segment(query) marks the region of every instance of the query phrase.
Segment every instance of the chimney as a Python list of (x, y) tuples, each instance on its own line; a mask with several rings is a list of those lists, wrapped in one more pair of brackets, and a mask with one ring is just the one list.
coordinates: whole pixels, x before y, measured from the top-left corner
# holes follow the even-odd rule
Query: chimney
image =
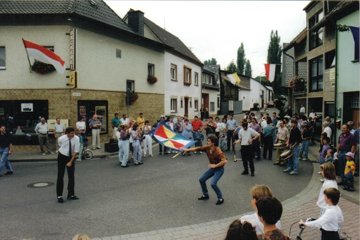
[(133, 30), (139, 35), (144, 36), (144, 13), (138, 10), (136, 10), (130, 9), (128, 13), (128, 23), (129, 27)]

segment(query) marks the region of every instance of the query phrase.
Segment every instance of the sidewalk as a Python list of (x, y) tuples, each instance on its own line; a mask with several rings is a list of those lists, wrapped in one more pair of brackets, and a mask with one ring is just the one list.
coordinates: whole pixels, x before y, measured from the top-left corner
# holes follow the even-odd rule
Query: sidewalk
[[(124, 235), (107, 237), (95, 238), (93, 239), (100, 240), (166, 240), (170, 239), (175, 240), (213, 240), (224, 239), (229, 225), (234, 219), (238, 218), (242, 215), (235, 215), (235, 216), (215, 221), (192, 225), (146, 232)], [(313, 173), (312, 178), (308, 185), (303, 191), (291, 198), (283, 202), (283, 215), (281, 219), (282, 229), (288, 235), (292, 224), (294, 223), (290, 237), (295, 240), (299, 230), (297, 223), (301, 219), (305, 219), (309, 217), (318, 217), (319, 209), (316, 205), (317, 198), (321, 187), (320, 177), (317, 173), (319, 168), (319, 164), (314, 162), (313, 165)], [(356, 192), (348, 192), (340, 189), (342, 196), (339, 205), (342, 209), (345, 221), (341, 232), (345, 233), (354, 240), (360, 239), (359, 224), (358, 220), (360, 216), (359, 209), (359, 197), (358, 178), (356, 178)], [(301, 237), (305, 240), (309, 240), (320, 239), (320, 232), (318, 229), (306, 228)], [(310, 155), (310, 159), (317, 159), (317, 145), (311, 147)]]
[[(56, 153), (51, 154), (43, 155), (37, 152), (29, 152), (31, 153), (25, 152), (17, 152), (13, 154), (9, 156), (9, 158), (11, 162), (27, 162), (56, 161), (57, 159), (58, 154)], [(93, 158), (105, 158), (109, 156), (119, 155), (118, 154), (118, 152), (107, 152), (103, 151), (104, 147), (100, 148), (102, 149), (91, 150), (94, 154)]]

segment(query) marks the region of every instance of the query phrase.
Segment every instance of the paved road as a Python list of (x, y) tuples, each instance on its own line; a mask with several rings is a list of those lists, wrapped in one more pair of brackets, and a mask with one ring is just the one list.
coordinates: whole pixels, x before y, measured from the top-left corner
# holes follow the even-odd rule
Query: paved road
[(144, 165), (131, 167), (124, 169), (119, 166), (115, 157), (80, 162), (76, 167), (76, 194), (80, 197), (79, 201), (66, 202), (62, 204), (56, 203), (55, 184), (49, 187), (36, 189), (27, 187), (28, 184), (36, 182), (56, 182), (56, 162), (15, 163), (16, 175), (0, 178), (1, 199), (0, 239), (69, 239), (77, 233), (87, 233), (93, 237), (113, 236), (196, 224), (234, 216), (251, 211), (250, 205), (249, 188), (257, 183), (267, 183), (273, 190), (275, 195), (282, 201), (292, 197), (305, 188), (311, 177), (313, 168), (311, 162), (302, 162), (300, 166), (300, 176), (292, 176), (283, 173), (281, 167), (273, 166), (271, 162), (266, 160), (256, 162), (256, 177), (241, 176), (242, 166), (242, 161), (234, 163), (229, 153), (230, 160), (223, 177), (219, 183), (224, 195), (225, 203), (220, 206), (215, 206), (216, 198), (214, 192), (210, 188), (210, 200), (206, 202), (201, 202), (195, 199), (201, 194), (198, 178), (207, 167), (207, 157), (203, 154), (172, 159), (168, 156), (157, 156), (153, 158), (146, 158)]

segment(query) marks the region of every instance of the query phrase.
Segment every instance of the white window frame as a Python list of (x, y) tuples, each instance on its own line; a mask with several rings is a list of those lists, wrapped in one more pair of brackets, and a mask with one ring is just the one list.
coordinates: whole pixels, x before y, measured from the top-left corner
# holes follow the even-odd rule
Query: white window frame
[(170, 100), (170, 112), (173, 113), (177, 113), (177, 106), (178, 108), (177, 103), (177, 97), (171, 97)]
[(172, 64), (171, 62), (170, 73), (170, 77), (172, 81), (178, 81), (177, 72), (177, 66), (176, 64)]
[(4, 60), (4, 64), (2, 67), (0, 64), (0, 70), (5, 70), (6, 68), (6, 50), (5, 46), (0, 46), (0, 48), (4, 49), (4, 56), (3, 54)]
[(194, 98), (194, 110), (195, 112), (199, 111), (199, 100), (196, 98)]
[(198, 72), (194, 72), (194, 85), (197, 86), (199, 85), (199, 76)]

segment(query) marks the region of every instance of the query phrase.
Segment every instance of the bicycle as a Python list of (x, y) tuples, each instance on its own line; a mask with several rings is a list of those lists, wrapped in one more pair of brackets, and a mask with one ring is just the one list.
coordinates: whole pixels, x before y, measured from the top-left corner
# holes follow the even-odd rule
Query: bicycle
[(82, 159), (87, 160), (91, 160), (93, 157), (93, 152), (89, 149), (84, 147), (82, 153)]

